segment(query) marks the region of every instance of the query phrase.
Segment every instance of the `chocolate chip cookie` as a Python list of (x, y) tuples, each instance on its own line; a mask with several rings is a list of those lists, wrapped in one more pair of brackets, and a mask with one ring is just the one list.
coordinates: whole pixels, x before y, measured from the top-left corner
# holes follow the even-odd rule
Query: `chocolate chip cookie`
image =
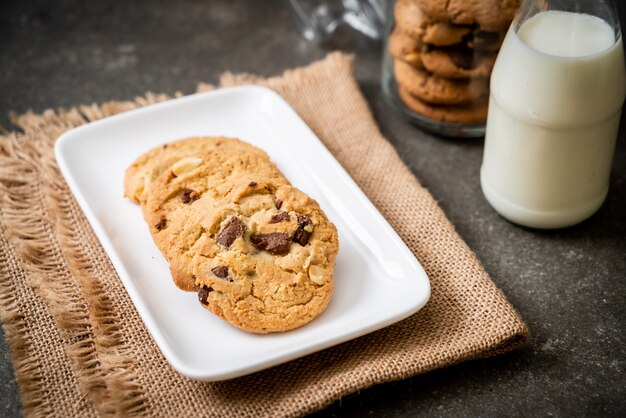
[(488, 95), (488, 81), (485, 79), (461, 80), (438, 77), (425, 71), (419, 69), (405, 62), (398, 60), (394, 60), (394, 74), (399, 86), (421, 100), (425, 102), (433, 104), (454, 105), (468, 103), (474, 100), (481, 99)]
[(472, 30), (472, 26), (463, 26), (451, 24), (448, 20), (436, 21), (430, 18), (424, 13), (415, 0), (398, 0), (394, 7), (394, 15), (398, 30), (422, 43), (442, 46), (455, 44), (459, 42)]
[(333, 289), (333, 269), (338, 248), (337, 232), (314, 200), (291, 185), (282, 185), (266, 193), (249, 195), (226, 206), (206, 208), (197, 205), (198, 212), (209, 218), (206, 229), (192, 249), (193, 257), (192, 262), (200, 302), (205, 308), (236, 326), (250, 332), (262, 333), (286, 331), (304, 325), (324, 310), (330, 299)]
[(478, 53), (473, 49), (463, 44), (459, 44), (446, 47), (427, 47), (414, 39), (396, 30), (390, 35), (388, 43), (389, 52), (395, 58), (405, 62), (419, 69), (424, 69), (437, 76), (446, 78), (458, 78), (489, 77), (495, 61), (496, 55), (492, 53)]
[(291, 185), (263, 151), (239, 140), (224, 138), (190, 138), (163, 145), (148, 152), (136, 160), (126, 173), (125, 193), (132, 201), (142, 204), (143, 212), (156, 244), (169, 262), (173, 280), (180, 289), (197, 291), (200, 302), (204, 307), (236, 326), (249, 332), (264, 333), (285, 331), (304, 325), (322, 312), (330, 300), (333, 289), (333, 270), (338, 249), (337, 231), (314, 200)]
[(474, 124), (483, 122), (486, 118), (488, 109), (486, 100), (481, 101), (465, 105), (456, 105), (452, 106), (446, 105), (437, 105), (425, 102), (416, 97), (404, 88), (399, 87), (399, 95), (402, 100), (409, 109), (430, 119), (445, 122), (453, 123)]
[(439, 48), (431, 48), (421, 52), (420, 57), (422, 65), (425, 69), (437, 76), (457, 79), (478, 78), (489, 78), (494, 65), (496, 56), (495, 54), (478, 54), (473, 50), (463, 45), (454, 45), (449, 47)]
[(505, 31), (510, 24), (520, 4), (520, 0), (413, 0), (425, 14), (436, 20), (446, 21), (450, 21), (455, 24), (468, 25), (478, 25), (482, 30), (496, 32)]

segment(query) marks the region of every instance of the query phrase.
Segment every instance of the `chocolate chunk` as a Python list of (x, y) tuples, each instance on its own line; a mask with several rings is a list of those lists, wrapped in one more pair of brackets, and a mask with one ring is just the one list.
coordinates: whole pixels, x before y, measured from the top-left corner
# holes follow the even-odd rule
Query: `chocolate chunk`
[(219, 278), (226, 279), (228, 276), (228, 267), (226, 266), (217, 266), (219, 267), (214, 267), (211, 271), (215, 276)]
[(201, 304), (206, 305), (208, 305), (208, 296), (209, 294), (213, 289), (209, 287), (205, 286), (199, 287), (201, 286), (197, 286), (196, 289), (198, 293), (198, 298)]
[(466, 47), (462, 46), (455, 46), (447, 48), (448, 54), (453, 62), (458, 66), (464, 69), (471, 69), (474, 64), (474, 51)]
[(306, 216), (301, 214), (297, 214), (297, 218), (298, 226), (292, 237), (292, 240), (303, 246), (307, 245), (312, 231), (312, 223), (310, 219)]
[(494, 46), (498, 43), (500, 39), (500, 35), (496, 32), (492, 32), (478, 31), (474, 35), (473, 45), (475, 49), (486, 49), (490, 48)]
[(230, 247), (237, 237), (243, 235), (246, 228), (244, 223), (238, 218), (233, 216), (230, 219), (224, 227), (218, 234), (216, 239), (217, 243), (227, 248)]
[(158, 223), (156, 225), (155, 223), (155, 228), (160, 231), (166, 227), (167, 222), (166, 218), (162, 217)]
[(253, 181), (249, 183), (248, 186), (251, 187), (256, 187), (257, 185), (257, 183)]
[(283, 222), (289, 222), (291, 218), (288, 212), (279, 212), (271, 217), (269, 224), (273, 224)]
[(259, 233), (250, 235), (250, 240), (255, 247), (259, 249), (264, 250), (273, 255), (285, 255), (289, 252), (290, 242), (290, 238), (288, 234), (284, 233), (269, 233), (267, 234)]
[(199, 198), (199, 194), (195, 191), (187, 188), (183, 190), (183, 192), (181, 198), (182, 203), (187, 204), (191, 203), (195, 201)]
[(276, 208), (279, 209), (282, 207), (283, 201), (280, 199), (276, 198), (275, 203)]
[(168, 145), (169, 144), (164, 144), (162, 147), (162, 149), (167, 149)]

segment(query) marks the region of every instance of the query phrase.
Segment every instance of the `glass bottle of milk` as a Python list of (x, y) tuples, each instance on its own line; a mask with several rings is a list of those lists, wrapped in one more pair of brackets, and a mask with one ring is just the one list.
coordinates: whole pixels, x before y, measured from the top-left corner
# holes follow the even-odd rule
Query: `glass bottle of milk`
[(626, 92), (626, 74), (621, 34), (615, 6), (610, 0), (583, 1), (525, 0), (510, 28), (498, 56), (491, 78), (491, 91), (486, 129), (484, 156), (481, 171), (481, 187), (488, 201), (501, 215), (515, 223), (536, 228), (561, 228), (576, 224), (591, 216), (602, 204), (608, 192), (609, 178), (622, 106)]

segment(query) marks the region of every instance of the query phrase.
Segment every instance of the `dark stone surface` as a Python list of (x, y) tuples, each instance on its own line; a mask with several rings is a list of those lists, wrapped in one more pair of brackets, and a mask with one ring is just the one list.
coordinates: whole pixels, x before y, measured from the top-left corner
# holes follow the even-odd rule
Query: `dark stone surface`
[[(147, 91), (191, 93), (199, 81), (215, 81), (224, 70), (270, 75), (322, 58), (329, 51), (337, 49), (357, 53), (356, 76), (383, 132), (421, 182), (428, 187), (471, 248), (478, 254), (488, 272), (529, 324), (534, 338), (527, 347), (504, 356), (469, 362), (402, 381), (373, 387), (345, 398), (314, 416), (396, 416), (626, 416), (625, 354), (626, 234), (626, 144), (624, 120), (617, 146), (609, 198), (595, 216), (578, 226), (555, 232), (540, 232), (514, 226), (495, 214), (481, 194), (478, 175), (482, 154), (483, 140), (451, 140), (432, 137), (405, 123), (384, 105), (378, 83), (381, 45), (342, 28), (328, 45), (320, 47), (300, 39), (285, 4), (277, 0), (264, 2), (148, 1), (24, 1), (6, 0), (0, 2), (0, 125), (10, 128), (8, 112), (41, 111), (50, 107), (63, 107), (115, 99), (130, 99)], [(6, 343), (0, 338), (0, 416), (19, 416), (19, 398)]]

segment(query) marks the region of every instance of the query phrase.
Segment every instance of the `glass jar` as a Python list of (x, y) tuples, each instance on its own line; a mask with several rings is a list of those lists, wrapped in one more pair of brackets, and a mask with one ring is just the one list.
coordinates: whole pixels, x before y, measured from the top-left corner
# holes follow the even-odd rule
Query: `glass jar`
[(480, 137), (484, 135), (489, 93), (489, 79), (499, 49), (519, 5), (519, 0), (489, 0), (482, 2), (452, 1), (448, 2), (435, 2), (427, 0), (398, 0), (389, 2), (386, 14), (386, 31), (381, 81), (384, 97), (391, 106), (419, 126), (433, 133), (453, 137)]
[(289, 4), (299, 30), (302, 36), (309, 41), (320, 44), (328, 40), (334, 33), (338, 26), (345, 24), (373, 39), (381, 39), (384, 26), (384, 0), (289, 0)]

